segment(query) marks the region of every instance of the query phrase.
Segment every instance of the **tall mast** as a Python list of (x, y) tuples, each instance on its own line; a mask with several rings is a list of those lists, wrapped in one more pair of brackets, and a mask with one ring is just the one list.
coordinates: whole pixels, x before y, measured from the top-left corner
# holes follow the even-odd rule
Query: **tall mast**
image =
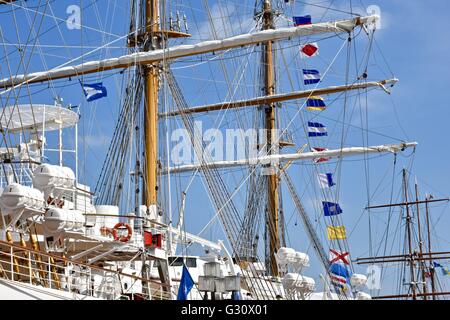
[[(158, 143), (157, 139), (158, 133), (158, 99), (159, 77), (158, 78), (159, 67), (157, 63), (153, 63), (145, 67), (145, 85), (144, 130), (144, 148), (145, 152), (144, 175), (144, 204), (150, 209), (156, 210), (157, 202), (157, 163), (158, 151), (157, 153)], [(159, 49), (160, 45), (160, 39), (158, 36), (159, 27), (158, 18), (158, 0), (145, 0), (145, 4), (146, 24), (145, 29), (147, 37), (147, 42), (143, 49), (149, 51)]]
[[(428, 237), (428, 252), (424, 253), (420, 247), (420, 253), (412, 252), (412, 245), (411, 232), (408, 233), (409, 251), (407, 254), (361, 258), (356, 259), (357, 264), (395, 263), (402, 262), (410, 263), (411, 271), (411, 276), (414, 275), (414, 267), (413, 262), (416, 261), (423, 265), (426, 261), (430, 261), (430, 267), (432, 286), (432, 292), (428, 293), (425, 287), (423, 293), (417, 293), (416, 283), (413, 276), (410, 285), (412, 289), (412, 293), (395, 295), (372, 297), (374, 299), (412, 298), (416, 300), (418, 296), (426, 299), (431, 296), (434, 301), (439, 296), (450, 295), (450, 292), (436, 292), (434, 280), (434, 269), (432, 266), (433, 260), (445, 260), (449, 259), (448, 255), (450, 252), (432, 252), (431, 245), (429, 225), (428, 204), (446, 201), (447, 203), (450, 198), (438, 199), (434, 199), (428, 195), (424, 200), (418, 200), (418, 189), (416, 183), (416, 201), (409, 202), (407, 195), (407, 191), (405, 191), (405, 202), (399, 203), (380, 205), (367, 207), (366, 209), (380, 209), (384, 208), (405, 206), (407, 210), (407, 225), (408, 231), (410, 231), (412, 221), (408, 208), (409, 205), (416, 205), (425, 204), (426, 208), (426, 214)], [(407, 189), (406, 170), (403, 170), (403, 188)], [(420, 233), (419, 242), (420, 242), (422, 238)], [(424, 280), (425, 275), (421, 274)]]
[[(431, 241), (430, 222), (429, 215), (429, 211), (428, 200), (430, 200), (433, 198), (429, 195), (426, 195), (426, 200), (425, 204), (426, 214), (427, 234), (428, 244), (428, 251), (432, 253)], [(430, 259), (430, 264), (429, 268), (431, 277), (431, 287), (433, 295), (433, 300), (436, 300), (436, 296), (434, 294), (436, 293), (435, 280), (435, 272), (433, 263)]]
[[(267, 220), (268, 230), (268, 234), (270, 245), (270, 271), (273, 276), (278, 276), (278, 267), (276, 262), (275, 255), (280, 247), (279, 224), (279, 182), (276, 168), (269, 168), (274, 169), (268, 176), (268, 187), (267, 202), (268, 216)], [(266, 96), (272, 96), (275, 92), (275, 85), (273, 47), (273, 41), (268, 41), (263, 44), (263, 59), (264, 91)], [(273, 134), (276, 128), (275, 116), (276, 108), (274, 103), (266, 104), (265, 113), (265, 121), (267, 150), (271, 153), (277, 142)], [(263, 4), (263, 30), (275, 29), (273, 18), (273, 13), (270, 0), (265, 0)]]
[[(419, 194), (417, 181), (416, 180), (415, 185), (416, 204), (417, 216), (417, 220), (419, 247), (419, 257), (423, 259), (423, 242), (422, 238), (421, 227), (420, 210), (418, 200), (419, 202)], [(427, 287), (425, 271), (425, 262), (423, 261), (419, 261), (420, 271), (421, 269), (422, 284), (422, 288), (424, 296), (423, 295), (423, 300), (427, 300)]]
[(414, 266), (413, 253), (412, 242), (411, 217), (409, 209), (408, 196), (408, 189), (406, 173), (406, 169), (403, 169), (403, 180), (404, 192), (405, 202), (406, 216), (406, 220), (408, 247), (408, 252), (410, 259), (409, 264), (410, 262), (410, 286), (412, 290), (412, 297), (415, 301), (417, 296), (416, 289), (415, 273)]

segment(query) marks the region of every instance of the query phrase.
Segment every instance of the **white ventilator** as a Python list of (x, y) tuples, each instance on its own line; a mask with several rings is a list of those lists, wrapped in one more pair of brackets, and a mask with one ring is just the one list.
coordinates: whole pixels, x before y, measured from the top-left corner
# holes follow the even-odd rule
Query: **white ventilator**
[(113, 228), (116, 224), (120, 222), (119, 211), (120, 213), (119, 208), (118, 206), (106, 205), (99, 205), (95, 206), (97, 218), (96, 219), (96, 223), (97, 227), (101, 228), (102, 227)]
[(352, 286), (356, 287), (365, 286), (367, 282), (367, 278), (365, 275), (359, 274), (353, 274), (350, 281)]

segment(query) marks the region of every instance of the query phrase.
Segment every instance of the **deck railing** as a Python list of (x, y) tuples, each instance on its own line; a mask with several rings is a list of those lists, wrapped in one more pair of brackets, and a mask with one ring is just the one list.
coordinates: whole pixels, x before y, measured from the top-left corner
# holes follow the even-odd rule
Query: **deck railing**
[(159, 300), (166, 300), (171, 299), (171, 288), (166, 285), (154, 280), (124, 273), (119, 270), (98, 267), (77, 262), (52, 254), (0, 241), (0, 277), (6, 279), (36, 286), (74, 293), (91, 297), (110, 300), (123, 299), (146, 300), (152, 299)]

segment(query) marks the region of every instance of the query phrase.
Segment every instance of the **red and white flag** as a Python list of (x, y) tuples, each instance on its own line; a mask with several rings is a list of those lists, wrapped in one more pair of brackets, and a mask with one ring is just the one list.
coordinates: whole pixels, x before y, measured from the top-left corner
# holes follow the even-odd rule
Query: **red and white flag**
[(319, 54), (319, 48), (317, 43), (310, 43), (305, 45), (300, 48), (300, 51), (302, 58), (307, 58), (315, 56)]
[[(314, 158), (313, 160), (315, 164), (320, 163), (325, 162), (331, 159), (330, 157), (324, 157), (320, 158)], [(319, 152), (328, 151), (328, 149), (324, 148), (312, 148), (312, 152)]]
[(337, 250), (331, 249), (330, 250), (329, 259), (331, 264), (336, 263), (341, 263), (345, 265), (349, 265), (350, 264), (349, 259), (349, 252), (341, 252)]

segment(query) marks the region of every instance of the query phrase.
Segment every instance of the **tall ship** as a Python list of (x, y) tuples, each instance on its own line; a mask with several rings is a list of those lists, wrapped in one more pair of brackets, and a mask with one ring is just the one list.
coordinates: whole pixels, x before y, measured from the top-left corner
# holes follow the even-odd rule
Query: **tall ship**
[(381, 18), (375, 7), (357, 8), (349, 1), (339, 7), (327, 1), (316, 4), (290, 0), (173, 0), (50, 1), (46, 0), (0, 0), (0, 102), (1, 145), (0, 150), (0, 299), (113, 300), (301, 300), (445, 299), (446, 251), (433, 249), (433, 207), (449, 202), (447, 198), (421, 194), (410, 163), (418, 143), (397, 138), (371, 126), (370, 113), (382, 102), (393, 98), (398, 80), (389, 64), (389, 57), (375, 41)]

